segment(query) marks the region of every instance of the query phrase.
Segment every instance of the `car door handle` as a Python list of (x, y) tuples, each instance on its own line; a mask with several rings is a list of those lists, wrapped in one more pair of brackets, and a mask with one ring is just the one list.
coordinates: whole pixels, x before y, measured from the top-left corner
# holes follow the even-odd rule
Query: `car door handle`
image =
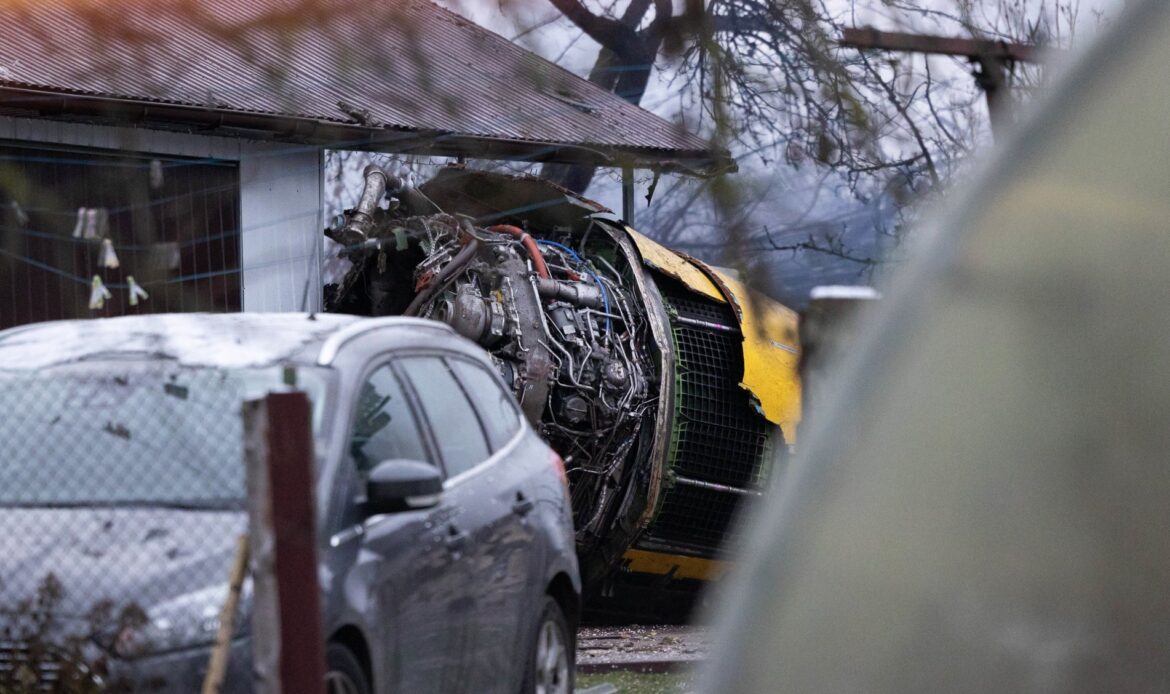
[(450, 551), (455, 552), (461, 551), (467, 541), (468, 533), (459, 530), (454, 526), (450, 526), (444, 541), (446, 546)]
[(512, 507), (513, 512), (517, 515), (523, 517), (527, 515), (534, 507), (534, 503), (521, 492), (517, 492), (516, 499)]

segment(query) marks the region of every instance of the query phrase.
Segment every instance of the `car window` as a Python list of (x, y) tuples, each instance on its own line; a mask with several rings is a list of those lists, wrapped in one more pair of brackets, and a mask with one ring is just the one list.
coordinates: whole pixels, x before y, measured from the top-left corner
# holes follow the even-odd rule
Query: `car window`
[(479, 414), (493, 451), (497, 451), (507, 444), (515, 434), (520, 425), (519, 414), (510, 394), (506, 392), (491, 373), (483, 366), (459, 359), (449, 359), (448, 363), (464, 386)]
[(364, 474), (381, 462), (392, 459), (403, 459), (433, 462), (426, 452), (417, 422), (405, 395), (401, 384), (388, 364), (373, 371), (360, 387), (349, 448), (350, 454), (359, 472)]
[(169, 359), (138, 358), (85, 361), (28, 371), (0, 370), (0, 507), (41, 506), (176, 506), (234, 511), (246, 505), (241, 403), (284, 387), (291, 374), (312, 400), (314, 431), (321, 429), (321, 404), (326, 398), (329, 370), (303, 366), (243, 368), (180, 365)]
[(443, 360), (437, 357), (412, 357), (401, 360), (402, 369), (413, 384), (440, 451), (448, 476), (456, 476), (490, 457), (488, 446), (478, 418), (465, 393)]

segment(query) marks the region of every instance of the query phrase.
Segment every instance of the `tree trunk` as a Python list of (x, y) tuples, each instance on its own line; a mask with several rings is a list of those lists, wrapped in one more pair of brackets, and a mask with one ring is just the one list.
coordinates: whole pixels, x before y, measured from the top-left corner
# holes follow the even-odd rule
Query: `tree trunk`
[[(644, 95), (662, 39), (662, 32), (652, 27), (646, 31), (636, 34), (641, 44), (634, 49), (624, 51), (620, 54), (607, 46), (630, 45), (615, 34), (610, 42), (593, 35), (603, 45), (587, 80), (606, 90), (616, 94), (635, 106), (639, 104)], [(587, 190), (595, 175), (597, 166), (546, 163), (542, 167), (540, 175), (574, 192), (581, 194)], [(620, 20), (625, 29), (631, 30), (641, 23), (651, 4), (648, 0), (632, 0)]]

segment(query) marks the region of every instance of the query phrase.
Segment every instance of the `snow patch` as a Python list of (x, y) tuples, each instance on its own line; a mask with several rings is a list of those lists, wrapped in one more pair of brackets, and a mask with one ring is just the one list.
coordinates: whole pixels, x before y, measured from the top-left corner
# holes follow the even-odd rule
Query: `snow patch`
[(52, 322), (16, 328), (0, 333), (0, 369), (34, 369), (91, 358), (108, 353), (144, 353), (174, 359), (184, 365), (235, 368), (272, 365), (290, 356), (309, 343), (323, 338), (360, 318), (336, 314), (281, 314), (238, 313), (234, 314), (166, 314)]

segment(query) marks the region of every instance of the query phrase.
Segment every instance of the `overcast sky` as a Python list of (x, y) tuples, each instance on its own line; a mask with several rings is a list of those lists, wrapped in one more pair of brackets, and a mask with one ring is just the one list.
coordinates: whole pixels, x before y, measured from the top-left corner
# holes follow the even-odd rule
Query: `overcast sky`
[[(889, 220), (880, 203), (864, 205), (851, 196), (842, 180), (820, 176), (811, 166), (801, 170), (762, 164), (759, 160), (741, 159), (741, 176), (775, 174), (779, 183), (766, 188), (768, 199), (759, 209), (759, 218), (791, 230), (791, 240), (802, 240), (808, 227), (823, 222), (849, 227), (852, 241), (860, 245), (860, 255), (868, 254), (884, 242), (874, 226)], [(598, 54), (599, 46), (561, 16), (547, 0), (438, 0), (451, 9), (584, 77)], [(829, 0), (841, 9), (837, 21), (844, 26), (875, 26), (880, 29), (962, 36), (965, 32), (953, 18), (957, 0), (927, 0), (920, 4), (933, 11), (927, 14), (899, 12), (890, 8), (898, 3), (876, 0), (869, 3)], [(859, 269), (819, 254), (783, 259), (784, 266), (775, 272), (786, 298), (803, 294), (809, 285), (824, 281), (851, 283), (849, 275)], [(671, 69), (667, 61), (661, 59), (641, 106), (670, 120), (682, 118), (690, 130), (697, 130), (694, 115), (681, 112), (679, 95), (670, 86)], [(1116, 14), (1120, 0), (1062, 0), (1077, 5), (1076, 43), (1082, 47), (1098, 28), (1098, 13)], [(931, 70), (936, 80), (948, 82), (953, 89), (977, 90), (967, 61), (943, 57), (931, 58)], [(620, 189), (612, 176), (598, 178), (587, 194), (614, 209), (620, 209)], [(996, 0), (975, 4), (975, 12), (980, 24), (995, 25)], [(1052, 7), (1054, 0), (1018, 0), (1033, 11), (1042, 5)], [(696, 246), (691, 252), (717, 263), (716, 249), (705, 252)], [(644, 175), (638, 198), (647, 185), (649, 174)], [(617, 8), (623, 8), (628, 0), (618, 0)], [(914, 0), (900, 0), (907, 5), (914, 4)], [(655, 229), (643, 228), (653, 237)]]

